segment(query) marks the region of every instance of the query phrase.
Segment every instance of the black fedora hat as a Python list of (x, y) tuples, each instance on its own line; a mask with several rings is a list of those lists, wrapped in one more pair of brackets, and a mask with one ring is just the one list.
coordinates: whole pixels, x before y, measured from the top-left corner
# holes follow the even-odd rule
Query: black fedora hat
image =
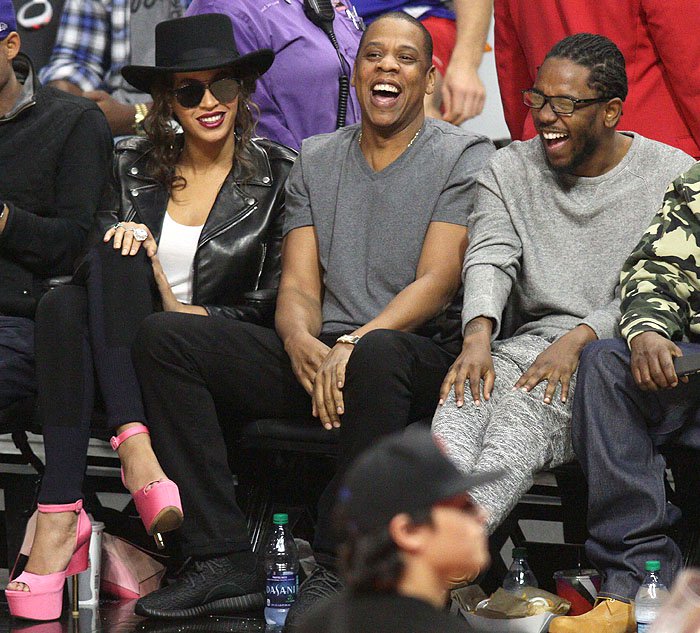
[(155, 30), (156, 49), (155, 56), (155, 66), (127, 65), (121, 69), (122, 76), (132, 85), (141, 91), (150, 93), (154, 80), (170, 73), (199, 71), (220, 68), (230, 68), (232, 75), (237, 78), (245, 78), (262, 74), (269, 68), (274, 60), (274, 52), (269, 49), (261, 49), (242, 56), (237, 50), (230, 18), (224, 15), (211, 13), (174, 19), (158, 23)]

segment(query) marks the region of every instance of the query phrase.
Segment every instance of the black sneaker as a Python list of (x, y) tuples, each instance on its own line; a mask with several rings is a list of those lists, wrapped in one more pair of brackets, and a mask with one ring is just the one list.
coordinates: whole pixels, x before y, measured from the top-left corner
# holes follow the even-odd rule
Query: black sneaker
[(344, 584), (338, 575), (333, 571), (318, 564), (310, 575), (300, 586), (296, 601), (292, 605), (287, 616), (284, 629), (285, 633), (293, 633), (300, 630), (298, 626), (304, 615), (317, 603), (338, 593), (344, 588)]
[[(213, 617), (209, 616), (187, 620), (163, 620), (149, 619), (141, 621), (137, 626), (131, 628), (132, 633), (258, 633), (266, 631), (265, 623), (257, 613), (256, 616), (219, 616)], [(61, 622), (55, 622), (60, 626)]]
[(244, 612), (263, 608), (265, 602), (264, 593), (264, 578), (258, 569), (244, 571), (234, 565), (230, 559), (224, 556), (202, 561), (196, 561), (172, 584), (149, 594), (138, 600), (135, 607), (135, 614), (143, 616), (157, 618), (185, 618), (203, 615), (221, 615)]

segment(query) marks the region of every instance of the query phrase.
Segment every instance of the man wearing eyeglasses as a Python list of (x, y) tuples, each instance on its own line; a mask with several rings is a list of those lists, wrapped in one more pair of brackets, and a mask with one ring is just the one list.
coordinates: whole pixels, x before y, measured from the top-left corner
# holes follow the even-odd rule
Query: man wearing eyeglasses
[(532, 121), (521, 107), (521, 91), (530, 87), (536, 76), (540, 63), (552, 45), (566, 36), (580, 32), (598, 33), (611, 38), (621, 50), (628, 66), (629, 92), (620, 126), (680, 149), (700, 159), (700, 73), (696, 72), (696, 61), (700, 53), (700, 41), (686, 35), (697, 31), (700, 21), (697, 0), (595, 0), (494, 0), (494, 46), (498, 82), (505, 119), (513, 140), (527, 140), (537, 135)]
[(443, 383), (433, 430), (444, 439), (449, 453), (465, 472), (491, 471), (506, 466), (506, 473), (489, 484), (473, 488), (474, 498), (489, 512), (489, 528), (492, 532), (531, 485), (535, 472), (571, 460), (570, 415), (579, 355), (588, 341), (615, 336), (619, 318), (618, 279), (622, 264), (661, 202), (667, 182), (694, 161), (681, 151), (630, 132), (616, 131), (628, 89), (624, 58), (613, 41), (599, 35), (579, 34), (564, 39), (550, 50), (531, 89), (523, 92), (524, 107), (529, 106), (539, 136), (527, 142), (516, 142), (498, 152), (478, 181), (477, 200), (469, 224), (471, 241), (464, 262), (463, 349)]

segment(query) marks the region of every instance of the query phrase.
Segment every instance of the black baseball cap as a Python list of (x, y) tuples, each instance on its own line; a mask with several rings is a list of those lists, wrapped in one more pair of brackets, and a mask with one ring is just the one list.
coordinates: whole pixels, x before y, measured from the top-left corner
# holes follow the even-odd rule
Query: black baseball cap
[(359, 456), (349, 469), (339, 491), (336, 511), (348, 530), (355, 533), (373, 530), (388, 525), (393, 517), (402, 512), (411, 515), (428, 510), (441, 502), (466, 493), (475, 486), (495, 479), (500, 473), (486, 473), (462, 474), (440, 449), (436, 440), (428, 429), (411, 429), (383, 438)]

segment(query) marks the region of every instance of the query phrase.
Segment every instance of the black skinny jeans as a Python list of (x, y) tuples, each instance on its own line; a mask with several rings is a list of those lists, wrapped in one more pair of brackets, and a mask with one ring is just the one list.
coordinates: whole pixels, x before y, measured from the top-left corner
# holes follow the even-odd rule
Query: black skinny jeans
[(142, 249), (135, 257), (124, 256), (110, 245), (101, 244), (90, 251), (71, 284), (54, 289), (45, 295), (37, 308), (35, 345), (39, 419), (42, 425), (46, 454), (46, 468), (39, 495), (39, 503), (56, 504), (69, 503), (81, 498), (91, 422), (97, 387), (105, 405), (109, 426), (113, 428), (134, 421), (146, 422), (139, 386), (131, 358), (131, 347), (140, 322), (158, 308), (159, 300), (150, 262)]
[[(185, 554), (203, 557), (215, 556), (250, 547), (245, 518), (235, 502), (234, 478), (230, 470), (222, 426), (241, 425), (243, 421), (263, 417), (309, 417), (312, 402), (293, 374), (289, 359), (275, 331), (251, 324), (217, 317), (206, 318), (174, 313), (156, 313), (143, 320), (135, 343), (133, 356), (148, 414), (154, 448), (165, 471), (180, 485), (185, 517), (181, 532)], [(319, 522), (313, 549), (331, 555), (335, 548), (330, 519), (338, 483), (351, 460), (379, 437), (404, 428), (408, 423), (433, 415), (442, 379), (455, 357), (424, 336), (388, 330), (376, 330), (362, 337), (349, 359), (344, 390), (345, 411), (340, 432), (340, 457), (338, 470), (319, 501)], [(321, 336), (323, 342), (332, 345), (337, 335)]]

